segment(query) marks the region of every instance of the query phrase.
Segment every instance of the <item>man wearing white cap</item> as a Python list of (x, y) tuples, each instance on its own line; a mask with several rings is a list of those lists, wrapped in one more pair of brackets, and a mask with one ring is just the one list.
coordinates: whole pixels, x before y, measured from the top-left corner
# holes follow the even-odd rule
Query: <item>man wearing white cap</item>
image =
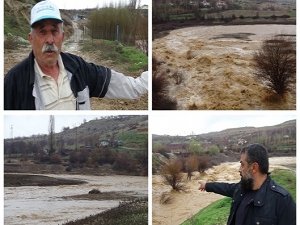
[(136, 99), (148, 91), (148, 76), (146, 71), (136, 79), (129, 77), (105, 67), (88, 63), (79, 57), (68, 53), (61, 52), (62, 43), (64, 39), (63, 24), (59, 9), (49, 0), (38, 2), (31, 10), (31, 31), (29, 35), (29, 40), (32, 47), (32, 51), (28, 58), (10, 70), (5, 77), (4, 84), (4, 109), (9, 110), (83, 110), (90, 109), (90, 97), (96, 97)]

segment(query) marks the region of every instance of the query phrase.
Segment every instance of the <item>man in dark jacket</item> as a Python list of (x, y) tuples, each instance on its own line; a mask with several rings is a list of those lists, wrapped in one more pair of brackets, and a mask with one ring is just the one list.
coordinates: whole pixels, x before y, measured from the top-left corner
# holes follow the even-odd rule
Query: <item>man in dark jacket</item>
[(214, 182), (208, 183), (204, 182), (200, 182), (199, 190), (217, 193), (232, 198), (232, 203), (229, 217), (227, 223), (229, 225), (296, 225), (296, 205), (289, 193), (283, 188), (274, 182), (269, 176), (269, 164), (267, 151), (264, 146), (257, 144), (253, 144), (241, 150), (240, 167), (239, 171), (241, 176), (241, 180), (238, 184), (218, 183)]
[(59, 9), (51, 1), (47, 0), (38, 2), (31, 10), (31, 31), (29, 35), (29, 40), (32, 47), (32, 51), (27, 59), (17, 65), (9, 71), (4, 80), (4, 109), (9, 110), (81, 110), (90, 109), (90, 97), (135, 99), (148, 92), (148, 76), (146, 71), (136, 79), (124, 75), (108, 68), (88, 63), (81, 58), (71, 54), (61, 52), (62, 43), (64, 39), (63, 24)]

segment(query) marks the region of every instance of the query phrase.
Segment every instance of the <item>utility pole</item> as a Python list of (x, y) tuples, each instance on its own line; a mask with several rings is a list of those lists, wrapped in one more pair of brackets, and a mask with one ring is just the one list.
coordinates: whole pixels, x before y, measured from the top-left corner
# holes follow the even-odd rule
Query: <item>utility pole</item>
[(11, 138), (13, 141), (14, 136), (13, 138), (13, 126), (12, 124), (10, 128), (11, 130)]
[(11, 158), (11, 154), (14, 150), (14, 141), (13, 130), (13, 126), (12, 124), (10, 128), (11, 130), (11, 146), (9, 150), (9, 158)]
[(77, 126), (75, 127), (76, 131), (76, 141), (75, 139), (76, 143), (76, 152), (78, 152), (78, 130)]

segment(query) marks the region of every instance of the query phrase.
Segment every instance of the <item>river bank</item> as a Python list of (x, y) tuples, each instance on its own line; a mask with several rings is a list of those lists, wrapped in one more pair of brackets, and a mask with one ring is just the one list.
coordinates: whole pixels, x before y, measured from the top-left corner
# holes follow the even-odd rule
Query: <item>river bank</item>
[(138, 200), (121, 203), (119, 206), (99, 214), (90, 216), (86, 218), (66, 223), (63, 225), (148, 225), (148, 203), (147, 199), (140, 199)]

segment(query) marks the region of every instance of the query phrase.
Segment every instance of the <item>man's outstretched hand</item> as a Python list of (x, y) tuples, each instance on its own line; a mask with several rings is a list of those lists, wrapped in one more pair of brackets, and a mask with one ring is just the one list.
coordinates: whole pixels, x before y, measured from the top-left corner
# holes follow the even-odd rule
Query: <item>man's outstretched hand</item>
[(199, 187), (200, 192), (201, 191), (205, 191), (206, 186), (206, 182), (204, 181), (199, 181), (200, 186)]

